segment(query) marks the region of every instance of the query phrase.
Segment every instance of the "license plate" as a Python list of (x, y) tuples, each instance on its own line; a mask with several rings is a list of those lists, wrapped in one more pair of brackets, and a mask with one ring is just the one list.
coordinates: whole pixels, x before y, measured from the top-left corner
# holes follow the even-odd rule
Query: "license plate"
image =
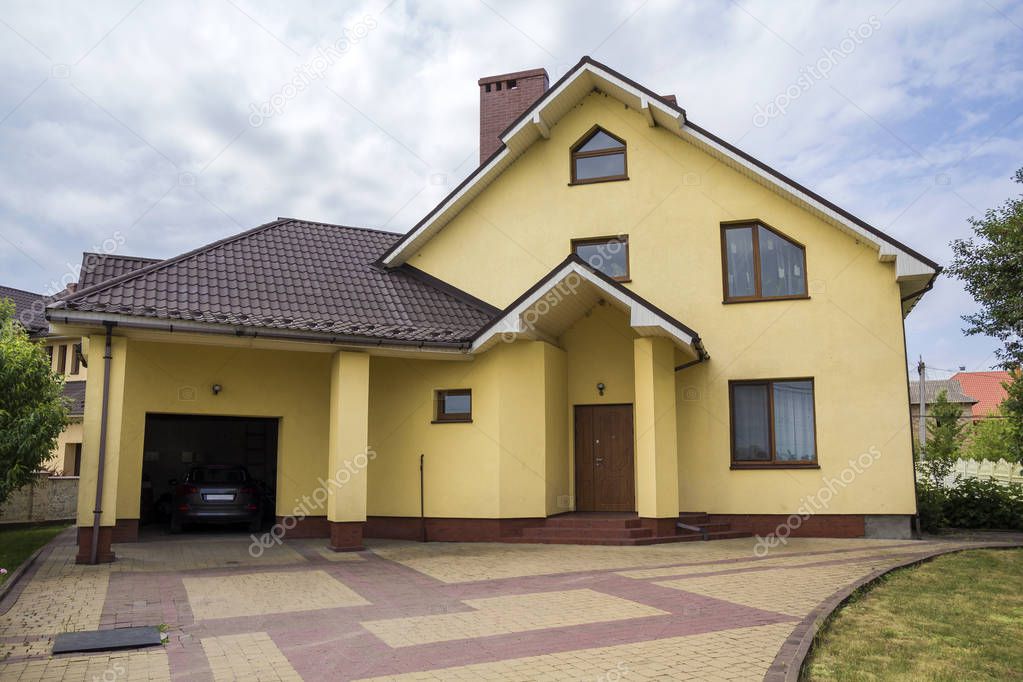
[(203, 497), (207, 501), (234, 501), (234, 494), (208, 494)]

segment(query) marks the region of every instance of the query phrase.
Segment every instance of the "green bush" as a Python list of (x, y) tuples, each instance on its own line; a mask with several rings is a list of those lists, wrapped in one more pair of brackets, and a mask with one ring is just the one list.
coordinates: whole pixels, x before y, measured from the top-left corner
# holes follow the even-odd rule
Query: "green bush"
[(917, 506), (921, 530), (925, 532), (932, 533), (936, 532), (948, 525), (944, 513), (944, 507), (947, 495), (944, 488), (934, 484), (925, 479), (921, 479), (917, 485)]
[(956, 485), (948, 490), (944, 506), (944, 512), (949, 526), (960, 528), (979, 528), (1017, 530), (1023, 530), (1023, 485), (1002, 485), (996, 482), (973, 479), (962, 479), (957, 481)]
[(924, 478), (918, 481), (917, 490), (918, 511), (922, 530), (932, 533), (942, 528), (1023, 530), (1023, 484), (1004, 485), (991, 481), (958, 478), (953, 486), (946, 488), (936, 485)]

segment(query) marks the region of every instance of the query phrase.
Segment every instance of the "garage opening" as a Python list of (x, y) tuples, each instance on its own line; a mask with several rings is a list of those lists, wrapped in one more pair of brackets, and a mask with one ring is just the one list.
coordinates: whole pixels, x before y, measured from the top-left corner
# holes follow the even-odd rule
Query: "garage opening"
[(228, 529), (246, 532), (272, 525), (275, 513), (278, 435), (278, 419), (195, 415), (146, 414), (140, 507), (142, 524), (152, 532), (223, 532)]

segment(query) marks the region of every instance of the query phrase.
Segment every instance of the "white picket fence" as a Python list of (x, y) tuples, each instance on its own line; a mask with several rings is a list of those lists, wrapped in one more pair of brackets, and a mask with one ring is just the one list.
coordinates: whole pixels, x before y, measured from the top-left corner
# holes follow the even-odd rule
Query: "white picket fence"
[(954, 484), (956, 478), (970, 478), (982, 480), (991, 480), (1002, 484), (1017, 483), (1023, 483), (1023, 465), (1009, 462), (1003, 459), (997, 461), (958, 459), (953, 466), (952, 471), (943, 483), (946, 487)]

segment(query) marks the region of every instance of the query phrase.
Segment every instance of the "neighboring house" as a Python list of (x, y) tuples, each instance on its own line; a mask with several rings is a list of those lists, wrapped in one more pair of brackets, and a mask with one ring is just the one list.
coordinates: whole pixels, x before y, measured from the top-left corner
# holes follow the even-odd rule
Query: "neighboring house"
[[(325, 537), (334, 550), (359, 549), (365, 537), (449, 540), (646, 543), (690, 538), (678, 521), (715, 530), (802, 535), (907, 537), (916, 507), (905, 386), (903, 318), (931, 286), (939, 265), (697, 126), (675, 102), (586, 57), (550, 88), (543, 69), (481, 79), (481, 164), (405, 235), (284, 218), (78, 291), (51, 306), (46, 315), (57, 333), (89, 337), (84, 454), (79, 512), (79, 562), (112, 560), (111, 542), (134, 540), (151, 504), (193, 463), (245, 463), (275, 490), (277, 517), (291, 537)], [(97, 485), (103, 508), (94, 522)]]
[[(54, 372), (64, 377), (65, 383), (63, 392), (67, 403), (70, 423), (58, 437), (57, 443), (44, 468), (59, 475), (79, 476), (83, 438), (83, 423), (87, 373), (83, 350), (83, 340), (81, 336), (56, 334), (51, 331), (45, 316), (45, 306), (67, 293), (52, 297), (7, 287), (0, 286), (0, 298), (9, 298), (14, 302), (16, 319), (25, 327), (32, 339), (42, 341)], [(83, 258), (78, 286), (91, 286), (134, 269), (156, 262), (155, 260), (97, 254), (85, 252)]]
[(996, 412), (1001, 404), (1007, 398), (1007, 392), (1003, 384), (1011, 382), (1011, 375), (1006, 371), (985, 371), (967, 372), (957, 372), (952, 378), (961, 388), (963, 393), (974, 399), (971, 412), (973, 419), (978, 420), (989, 416)]
[[(927, 380), (924, 398), (927, 409), (927, 415), (932, 416), (932, 405), (944, 391), (948, 401), (958, 406), (962, 416), (960, 421), (967, 422), (971, 419), (971, 410), (978, 401), (964, 393), (959, 383), (954, 377), (950, 379)], [(911, 380), (909, 389), (910, 401), (910, 411), (914, 443), (919, 443), (920, 393), (920, 382)]]

